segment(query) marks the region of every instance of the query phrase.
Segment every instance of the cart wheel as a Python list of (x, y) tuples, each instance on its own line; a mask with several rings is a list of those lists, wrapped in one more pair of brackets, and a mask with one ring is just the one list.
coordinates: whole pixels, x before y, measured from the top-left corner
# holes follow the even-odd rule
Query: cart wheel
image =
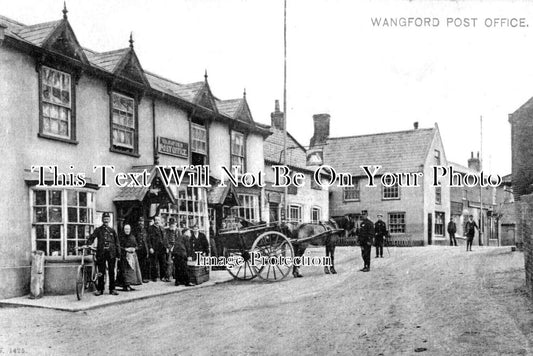
[(82, 266), (78, 266), (77, 272), (76, 285), (76, 295), (78, 300), (82, 299), (84, 294), (86, 281), (86, 269)]
[(254, 261), (253, 267), (256, 273), (261, 279), (272, 282), (276, 281), (280, 281), (286, 277), (292, 270), (292, 263), (279, 263), (282, 257), (292, 260), (294, 257), (294, 252), (293, 247), (290, 241), (286, 236), (279, 232), (273, 231), (262, 233), (255, 241), (252, 247), (252, 252), (259, 253), (260, 261)]
[(231, 267), (230, 266), (226, 266), (227, 271), (236, 279), (241, 280), (251, 280), (257, 276), (250, 262), (250, 253), (246, 251), (242, 253), (238, 252), (232, 252), (227, 255), (235, 260), (241, 256), (244, 261), (242, 264)]

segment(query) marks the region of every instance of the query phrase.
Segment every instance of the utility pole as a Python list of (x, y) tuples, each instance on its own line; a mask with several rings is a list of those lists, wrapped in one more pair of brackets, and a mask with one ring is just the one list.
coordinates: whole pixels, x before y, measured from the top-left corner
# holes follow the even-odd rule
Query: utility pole
[[(482, 246), (483, 244), (483, 204), (482, 187), (482, 183), (481, 181), (479, 182), (480, 186), (480, 216), (479, 237), (479, 245)], [(482, 116), (480, 116), (480, 158), (479, 156), (480, 164), (480, 171), (482, 171), (483, 167), (483, 135)], [(488, 242), (487, 240), (487, 244), (488, 246)]]
[[(287, 118), (287, 99), (286, 95), (287, 77), (287, 0), (284, 0), (284, 68), (283, 91), (283, 160), (282, 164), (286, 166), (286, 156), (287, 136), (286, 132)], [(281, 215), (282, 221), (286, 221), (287, 207), (287, 199), (288, 187), (285, 185), (284, 189)]]

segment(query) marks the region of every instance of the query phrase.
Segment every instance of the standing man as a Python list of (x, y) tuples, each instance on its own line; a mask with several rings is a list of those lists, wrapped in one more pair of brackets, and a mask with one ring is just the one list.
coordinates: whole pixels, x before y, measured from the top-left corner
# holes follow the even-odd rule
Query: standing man
[(209, 255), (209, 243), (204, 233), (200, 232), (197, 224), (195, 224), (192, 229), (191, 244), (192, 249), (195, 256), (194, 256), (196, 259), (196, 252), (200, 252), (207, 256)]
[(356, 234), (358, 237), (358, 241), (361, 248), (362, 256), (364, 262), (364, 266), (360, 271), (366, 272), (370, 272), (371, 251), (372, 241), (375, 235), (374, 228), (374, 224), (367, 218), (367, 214), (366, 210), (361, 212), (361, 220), (358, 228)]
[(96, 262), (98, 270), (98, 276), (96, 296), (102, 295), (104, 291), (106, 267), (107, 267), (109, 282), (109, 293), (112, 295), (119, 295), (115, 290), (115, 266), (118, 253), (120, 250), (120, 244), (118, 236), (115, 230), (109, 227), (110, 215), (108, 212), (104, 212), (102, 216), (102, 225), (94, 230), (87, 241), (87, 245), (93, 244), (95, 238), (97, 239), (96, 256)]
[(475, 234), (475, 229), (479, 229), (475, 221), (473, 221), (473, 215), (469, 215), (469, 219), (466, 223), (464, 232), (465, 231), (467, 239), (467, 251), (472, 251), (472, 244)]
[(447, 231), (449, 235), (450, 241), (450, 246), (457, 246), (457, 243), (455, 235), (456, 231), (457, 231), (455, 222), (453, 217), (451, 217), (449, 222), (447, 226)]
[(168, 245), (169, 252), (171, 253), (167, 253), (167, 272), (166, 274), (169, 279), (171, 275), (175, 278), (174, 271), (173, 261), (172, 257), (172, 253), (178, 233), (177, 226), (176, 222), (174, 218), (169, 218), (169, 228), (167, 228), (165, 232)]
[(155, 216), (153, 225), (149, 226), (147, 231), (149, 244), (151, 248), (150, 249), (151, 273), (152, 281), (157, 281), (157, 267), (159, 267), (159, 275), (162, 281), (169, 282), (167, 274), (167, 254), (169, 253), (168, 244), (166, 240), (166, 236), (161, 225), (161, 220), (160, 216)]
[(383, 215), (381, 214), (377, 214), (377, 218), (378, 220), (375, 224), (375, 242), (374, 240), (376, 251), (376, 258), (380, 257), (383, 258), (383, 249), (384, 239), (387, 237), (388, 233), (386, 226), (386, 224), (382, 219)]
[(141, 215), (138, 220), (137, 226), (135, 227), (134, 234), (136, 236), (138, 248), (138, 256), (139, 264), (141, 269), (142, 281), (144, 283), (148, 283), (150, 278), (150, 271), (149, 248), (147, 233), (144, 224), (144, 219)]

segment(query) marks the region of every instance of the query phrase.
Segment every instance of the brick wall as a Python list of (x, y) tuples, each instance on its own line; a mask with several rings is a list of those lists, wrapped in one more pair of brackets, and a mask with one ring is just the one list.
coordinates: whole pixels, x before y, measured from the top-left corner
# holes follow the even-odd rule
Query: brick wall
[(533, 229), (533, 194), (529, 194), (521, 197), (519, 204), (515, 204), (520, 211), (520, 215), (518, 215), (518, 225), (523, 237), (523, 248), (525, 264), (526, 280), (526, 286), (531, 296), (533, 297), (533, 235), (532, 237)]

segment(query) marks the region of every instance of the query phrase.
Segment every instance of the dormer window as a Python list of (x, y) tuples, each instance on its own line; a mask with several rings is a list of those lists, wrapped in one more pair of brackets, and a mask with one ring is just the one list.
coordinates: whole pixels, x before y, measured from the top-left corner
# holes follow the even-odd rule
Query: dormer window
[(238, 166), (241, 172), (243, 172), (245, 168), (245, 147), (244, 134), (236, 131), (231, 131), (231, 166)]
[(75, 134), (74, 103), (73, 100), (74, 86), (72, 82), (71, 74), (48, 67), (42, 66), (40, 72), (40, 125), (39, 136), (49, 138), (54, 138), (62, 140), (75, 141)]
[(191, 139), (192, 165), (203, 165), (207, 164), (207, 154), (208, 150), (207, 145), (207, 131), (205, 126), (200, 124), (195, 123), (191, 123)]
[(116, 152), (135, 154), (137, 153), (137, 127), (136, 102), (134, 98), (115, 92), (111, 92), (111, 101), (112, 105), (111, 112), (112, 149), (112, 150)]

